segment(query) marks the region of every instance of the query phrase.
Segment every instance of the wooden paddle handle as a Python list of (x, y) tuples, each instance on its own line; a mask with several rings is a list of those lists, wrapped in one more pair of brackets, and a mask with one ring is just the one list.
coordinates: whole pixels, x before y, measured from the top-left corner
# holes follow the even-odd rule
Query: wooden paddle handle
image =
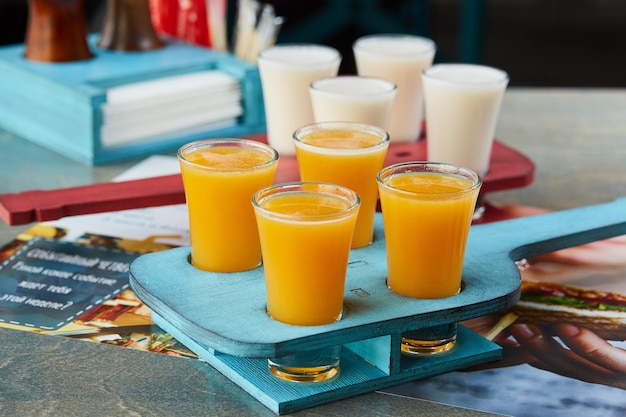
[(586, 206), (488, 224), (473, 226), (472, 229), (480, 230), (481, 238), (486, 239), (482, 236), (489, 236), (487, 240), (500, 243), (500, 247), (493, 249), (500, 252), (508, 251), (511, 259), (517, 260), (548, 253), (562, 249), (626, 234), (626, 196), (613, 201), (599, 204)]

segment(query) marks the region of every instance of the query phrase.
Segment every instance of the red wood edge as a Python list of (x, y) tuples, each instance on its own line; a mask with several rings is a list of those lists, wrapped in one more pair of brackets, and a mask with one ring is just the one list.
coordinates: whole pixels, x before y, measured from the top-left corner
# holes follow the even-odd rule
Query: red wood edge
[(68, 188), (49, 190), (39, 190), (25, 191), (20, 193), (0, 195), (0, 217), (9, 225), (14, 225), (53, 220), (68, 216), (98, 213), (145, 207), (150, 207), (184, 203), (184, 190), (180, 174), (169, 175), (121, 182), (108, 182)]
[[(68, 216), (97, 213), (185, 203), (184, 190), (180, 174), (169, 175), (121, 182), (110, 182), (53, 190), (36, 190), (0, 195), (0, 218), (9, 225), (17, 225), (54, 220)], [(485, 193), (523, 187), (533, 183), (536, 166), (529, 158), (496, 140), (493, 145), (489, 172), (484, 176), (482, 192)], [(400, 162), (426, 159), (426, 139), (411, 143), (390, 145), (385, 162), (385, 166)], [(274, 182), (298, 181), (299, 177), (296, 156), (281, 156)], [(250, 138), (265, 142), (265, 135)]]

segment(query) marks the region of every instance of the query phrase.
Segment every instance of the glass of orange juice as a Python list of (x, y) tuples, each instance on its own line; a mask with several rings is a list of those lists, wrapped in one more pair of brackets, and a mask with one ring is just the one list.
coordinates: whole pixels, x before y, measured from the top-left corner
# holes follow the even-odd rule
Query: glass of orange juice
[(319, 181), (337, 184), (353, 190), (361, 197), (361, 205), (351, 248), (355, 249), (367, 246), (374, 240), (374, 220), (378, 198), (376, 175), (383, 165), (389, 144), (389, 136), (384, 129), (372, 125), (353, 122), (318, 122), (301, 127), (295, 131), (293, 135), (301, 181)]
[[(393, 292), (406, 297), (425, 299), (441, 298), (453, 296), (461, 290), (462, 273), (465, 249), (474, 209), (482, 182), (480, 176), (470, 169), (448, 163), (432, 162), (403, 162), (383, 168), (377, 176), (386, 242), (387, 268), (387, 285)], [(402, 353), (409, 355), (426, 354), (443, 352), (452, 348), (456, 342), (456, 323), (445, 324), (404, 333), (402, 339)]]
[(199, 269), (214, 272), (237, 272), (251, 269), (261, 265), (261, 252), (254, 211), (250, 206), (250, 201), (254, 193), (260, 189), (272, 184), (277, 166), (279, 155), (273, 148), (260, 142), (241, 139), (209, 139), (192, 142), (182, 146), (178, 151), (178, 155), (184, 186), (189, 219), (191, 246), (191, 263)]
[[(293, 182), (273, 185), (257, 192), (253, 197), (252, 202), (256, 215), (263, 257), (268, 314), (275, 320), (292, 325), (309, 326), (326, 325), (337, 321), (342, 317), (345, 279), (352, 238), (360, 205), (360, 198), (354, 191), (334, 184), (318, 182)], [(326, 380), (336, 375), (339, 368), (340, 346), (331, 346), (268, 360), (270, 371), (280, 378), (291, 381), (308, 382)]]

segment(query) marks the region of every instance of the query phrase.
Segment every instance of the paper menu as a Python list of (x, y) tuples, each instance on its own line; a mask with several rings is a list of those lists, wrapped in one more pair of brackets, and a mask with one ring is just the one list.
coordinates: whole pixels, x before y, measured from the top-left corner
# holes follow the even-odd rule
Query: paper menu
[[(85, 215), (73, 216), (46, 223), (44, 224), (68, 230), (63, 240), (74, 241), (87, 232), (92, 234), (103, 235), (136, 240), (154, 239), (159, 242), (167, 245), (180, 246), (189, 245), (189, 233), (187, 209), (185, 204), (174, 205)], [(118, 176), (113, 181), (123, 181), (180, 173), (177, 157), (156, 155), (144, 160)]]

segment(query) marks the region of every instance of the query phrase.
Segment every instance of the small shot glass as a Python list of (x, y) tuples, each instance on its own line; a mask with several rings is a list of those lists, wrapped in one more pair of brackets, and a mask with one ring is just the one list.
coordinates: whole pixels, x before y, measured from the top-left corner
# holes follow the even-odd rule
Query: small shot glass
[[(461, 289), (464, 254), (475, 205), (482, 183), (481, 178), (473, 171), (467, 168), (447, 163), (431, 162), (404, 162), (384, 168), (377, 174), (386, 243), (388, 273), (387, 285), (394, 292), (402, 296), (420, 299), (446, 298), (456, 295)], [(453, 348), (456, 342), (456, 323), (452, 323), (405, 332), (402, 337), (401, 346), (402, 353), (410, 356), (445, 352)]]
[(355, 249), (369, 246), (374, 241), (374, 222), (378, 199), (378, 192), (376, 180), (376, 174), (383, 166), (389, 145), (389, 136), (385, 130), (374, 125), (352, 122), (330, 122), (315, 123), (303, 126), (296, 130), (293, 135), (301, 181), (321, 181), (341, 185), (358, 193), (361, 202), (351, 248)]
[[(315, 182), (295, 182), (272, 185), (257, 192), (252, 200), (256, 215), (261, 245), (265, 278), (268, 315), (276, 320), (290, 325), (311, 326), (331, 324), (341, 319), (343, 313), (344, 287), (351, 242), (360, 205), (360, 198), (354, 191), (334, 184)], [(328, 380), (338, 374), (341, 345), (297, 352), (276, 358), (270, 358), (268, 362), (270, 373), (284, 380), (299, 382), (316, 382)]]
[(276, 150), (261, 142), (250, 140), (226, 138), (199, 140), (183, 145), (178, 151), (178, 155), (184, 187), (189, 218), (191, 241), (191, 262), (194, 267), (208, 272), (239, 272), (255, 268), (261, 264), (261, 251), (255, 219), (255, 212), (250, 206), (250, 199), (257, 190), (272, 184), (277, 167), (279, 156)]

